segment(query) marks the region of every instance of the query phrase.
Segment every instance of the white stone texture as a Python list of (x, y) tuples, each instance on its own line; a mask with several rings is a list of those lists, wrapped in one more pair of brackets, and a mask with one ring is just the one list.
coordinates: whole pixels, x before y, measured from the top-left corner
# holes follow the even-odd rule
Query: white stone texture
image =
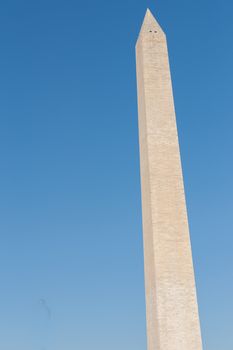
[(145, 17), (137, 43), (136, 49), (139, 123), (140, 160), (143, 221), (144, 256), (146, 301), (148, 350), (201, 350), (202, 346), (197, 303), (190, 241), (183, 182), (178, 139), (170, 73), (166, 40), (166, 36), (148, 9)]

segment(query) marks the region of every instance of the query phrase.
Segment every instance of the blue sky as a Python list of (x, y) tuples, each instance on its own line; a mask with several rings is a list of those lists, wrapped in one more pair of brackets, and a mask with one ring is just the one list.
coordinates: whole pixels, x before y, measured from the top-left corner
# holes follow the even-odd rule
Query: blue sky
[(142, 239), (136, 93), (134, 46), (146, 8), (150, 7), (167, 34), (187, 199), (204, 345), (205, 350), (232, 350), (233, 298), (233, 225), (232, 221), (233, 193), (232, 181), (233, 169), (232, 157), (233, 91), (232, 1), (142, 0), (97, 1), (61, 0), (21, 1), (11, 0), (0, 4), (0, 211), (1, 215), (0, 226), (0, 350), (75, 350), (79, 349), (124, 350), (146, 350)]

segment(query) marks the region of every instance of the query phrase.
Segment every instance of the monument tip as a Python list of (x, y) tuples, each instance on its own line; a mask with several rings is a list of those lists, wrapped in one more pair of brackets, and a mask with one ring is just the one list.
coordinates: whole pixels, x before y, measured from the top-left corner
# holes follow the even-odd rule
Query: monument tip
[(153, 16), (151, 11), (148, 7), (146, 11), (146, 15), (150, 15)]
[(150, 32), (150, 31), (158, 33), (164, 33), (161, 27), (156, 19), (149, 8), (147, 8), (144, 18), (143, 22), (139, 36), (142, 34), (144, 34)]

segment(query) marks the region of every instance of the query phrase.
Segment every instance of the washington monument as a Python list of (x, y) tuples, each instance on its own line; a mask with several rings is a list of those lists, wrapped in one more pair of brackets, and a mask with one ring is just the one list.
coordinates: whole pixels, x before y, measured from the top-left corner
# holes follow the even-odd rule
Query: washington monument
[(202, 350), (202, 345), (193, 266), (186, 207), (176, 123), (166, 39), (165, 34), (149, 10), (148, 9), (137, 41), (136, 50), (138, 101), (141, 185), (142, 199), (143, 228), (146, 306), (148, 350)]

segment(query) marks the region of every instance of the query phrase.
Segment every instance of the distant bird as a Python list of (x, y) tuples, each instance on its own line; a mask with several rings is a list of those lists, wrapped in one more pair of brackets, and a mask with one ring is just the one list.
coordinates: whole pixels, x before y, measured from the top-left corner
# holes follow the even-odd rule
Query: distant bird
[(45, 311), (47, 315), (49, 320), (51, 319), (52, 313), (51, 315), (51, 310), (47, 303), (45, 299), (41, 298), (40, 300), (39, 298), (39, 303)]

